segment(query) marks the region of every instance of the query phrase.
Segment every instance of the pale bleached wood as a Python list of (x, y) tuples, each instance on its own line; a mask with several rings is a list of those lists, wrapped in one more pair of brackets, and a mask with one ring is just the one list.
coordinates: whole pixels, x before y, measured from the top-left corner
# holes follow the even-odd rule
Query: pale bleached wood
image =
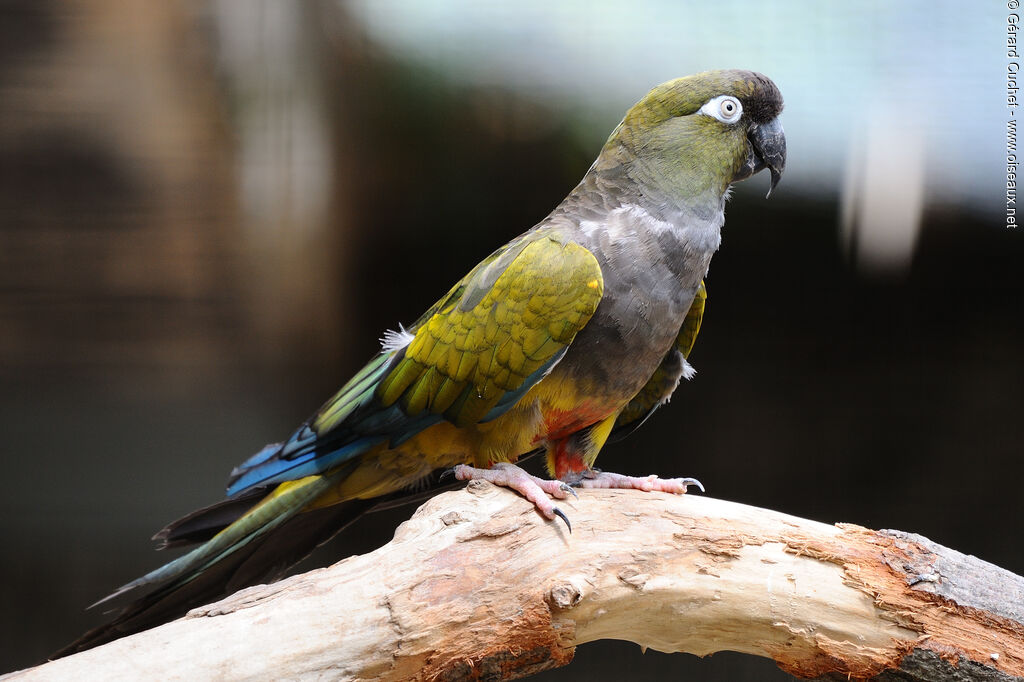
[(772, 658), (785, 670), (803, 677), (863, 678), (883, 674), (892, 679), (946, 679), (954, 671), (961, 679), (998, 680), (1024, 675), (1024, 579), (909, 534), (843, 525), (832, 526), (703, 496), (588, 489), (563, 505), (574, 523), (574, 535), (561, 524), (545, 521), (519, 496), (480, 481), (430, 500), (379, 550), (270, 585), (250, 588), (161, 627), (3, 678), (9, 680), (247, 680), (266, 679), (369, 680), (508, 678), (570, 663), (577, 644), (605, 638), (625, 639), (659, 651), (699, 654), (729, 649)]

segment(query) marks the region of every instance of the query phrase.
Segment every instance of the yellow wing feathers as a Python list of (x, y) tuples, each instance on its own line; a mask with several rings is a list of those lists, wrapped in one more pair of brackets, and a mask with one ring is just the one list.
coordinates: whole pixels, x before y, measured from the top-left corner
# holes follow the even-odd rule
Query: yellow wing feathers
[(510, 392), (517, 392), (538, 379), (532, 376), (552, 362), (591, 318), (603, 294), (603, 281), (598, 263), (589, 251), (575, 243), (544, 237), (526, 244), (487, 288), (486, 280), (495, 274), (485, 269), (475, 271), (449, 294), (418, 327), (401, 360), (381, 382), (376, 392), (384, 407), (398, 403), (409, 416), (427, 411), (444, 415), (459, 427), (480, 421)]
[(693, 348), (700, 329), (705, 308), (707, 294), (704, 282), (701, 281), (694, 299), (681, 327), (675, 346), (678, 351), (682, 353), (684, 358), (688, 358)]

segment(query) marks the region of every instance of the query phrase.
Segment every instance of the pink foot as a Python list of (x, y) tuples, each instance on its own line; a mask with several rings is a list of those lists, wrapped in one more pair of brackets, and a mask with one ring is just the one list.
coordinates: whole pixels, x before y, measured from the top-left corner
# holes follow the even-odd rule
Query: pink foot
[(476, 468), (466, 465), (458, 465), (453, 469), (457, 480), (486, 480), (494, 484), (515, 490), (532, 503), (546, 517), (553, 520), (556, 516), (564, 520), (571, 533), (571, 525), (566, 515), (557, 507), (553, 505), (549, 496), (559, 499), (565, 499), (570, 495), (577, 497), (572, 487), (562, 481), (541, 479), (530, 474), (512, 463), (500, 462), (495, 464), (489, 469)]
[(695, 486), (704, 492), (704, 486), (695, 478), (681, 478), (663, 479), (653, 474), (645, 477), (636, 477), (594, 470), (583, 475), (577, 486), (584, 488), (635, 489), (646, 491), (658, 491), (679, 494), (687, 493), (687, 486)]

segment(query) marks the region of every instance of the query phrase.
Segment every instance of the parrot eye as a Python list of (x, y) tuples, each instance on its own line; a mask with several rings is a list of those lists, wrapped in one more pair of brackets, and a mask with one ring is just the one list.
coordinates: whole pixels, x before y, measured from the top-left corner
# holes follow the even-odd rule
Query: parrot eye
[(742, 114), (742, 105), (738, 99), (732, 96), (725, 95), (721, 95), (710, 100), (701, 107), (700, 111), (705, 114), (714, 118), (724, 123), (731, 124), (739, 120)]

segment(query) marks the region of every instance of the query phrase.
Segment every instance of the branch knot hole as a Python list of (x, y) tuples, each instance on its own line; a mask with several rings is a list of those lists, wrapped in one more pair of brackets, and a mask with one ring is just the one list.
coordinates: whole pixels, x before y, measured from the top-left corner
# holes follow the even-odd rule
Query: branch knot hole
[(476, 495), (483, 495), (494, 491), (495, 487), (489, 481), (477, 479), (475, 479), (468, 482), (466, 489), (470, 493)]
[(562, 610), (569, 609), (579, 604), (583, 597), (581, 589), (570, 581), (564, 581), (557, 584), (550, 589), (548, 595), (548, 600), (551, 605)]
[(458, 511), (450, 511), (441, 516), (442, 523), (446, 526), (451, 526), (467, 522), (471, 519), (468, 519)]

